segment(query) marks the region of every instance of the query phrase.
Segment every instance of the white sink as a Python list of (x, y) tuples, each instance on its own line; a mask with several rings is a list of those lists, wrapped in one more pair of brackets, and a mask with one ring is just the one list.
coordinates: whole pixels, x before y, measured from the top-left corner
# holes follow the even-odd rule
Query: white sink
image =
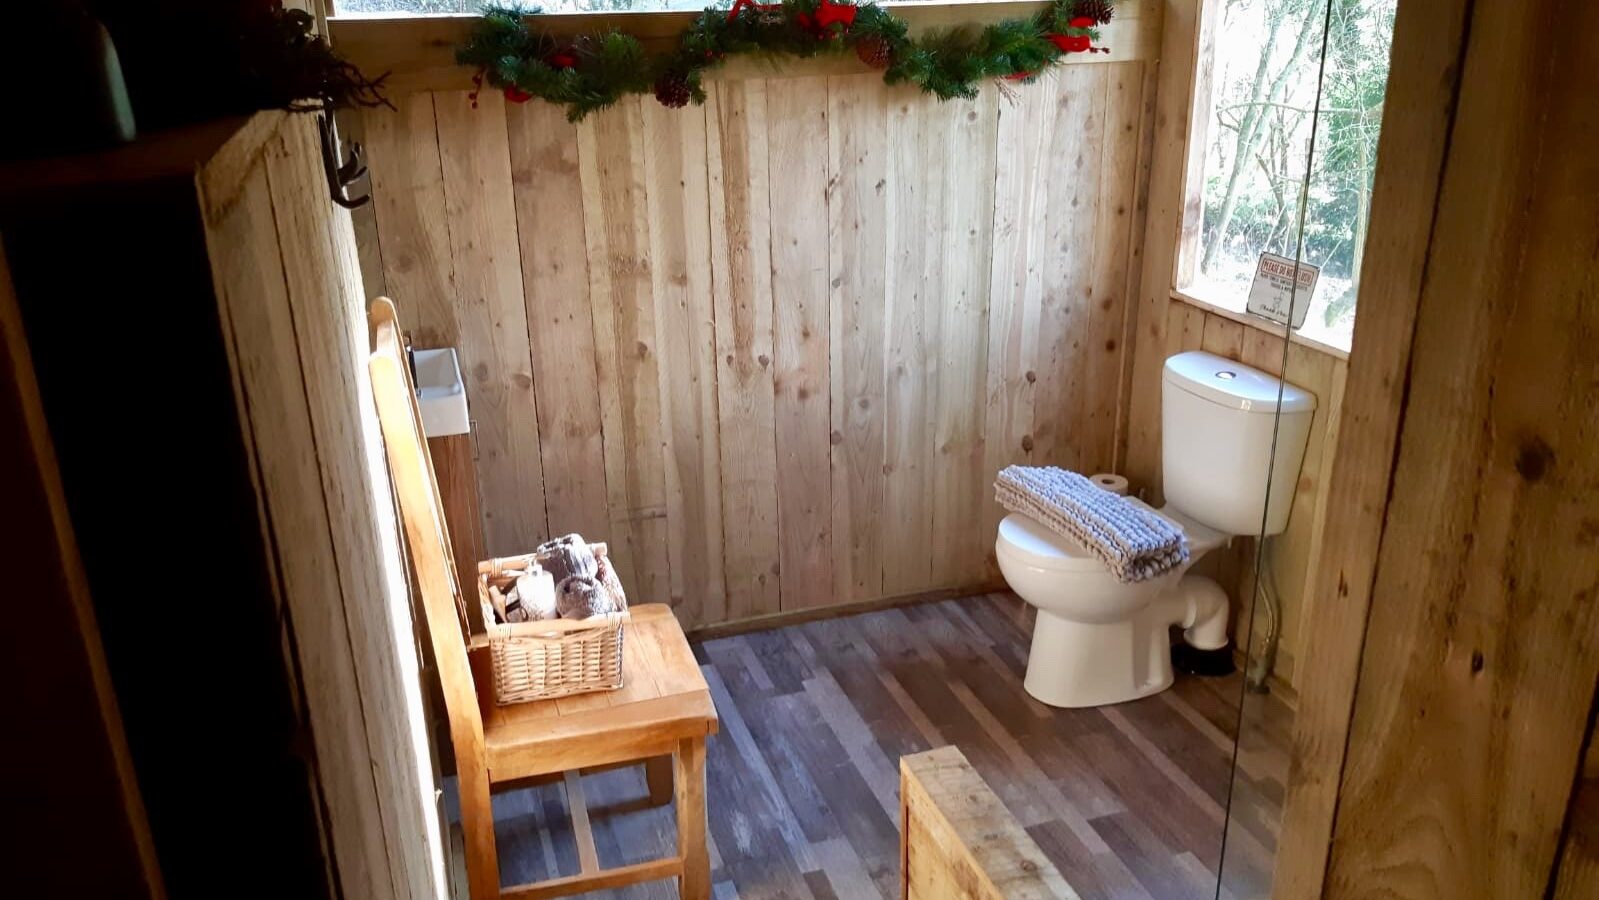
[(412, 350), (412, 360), (424, 433), (429, 438), (470, 433), (470, 422), (464, 384), (455, 350), (451, 348)]

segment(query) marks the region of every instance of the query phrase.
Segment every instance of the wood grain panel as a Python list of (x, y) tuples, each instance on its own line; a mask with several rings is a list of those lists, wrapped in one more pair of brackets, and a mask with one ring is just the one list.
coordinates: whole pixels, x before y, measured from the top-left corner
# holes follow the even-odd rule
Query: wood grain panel
[[(1160, 452), (1161, 424), (1159, 406), (1162, 363), (1172, 343), (1166, 332), (1187, 200), (1193, 187), (1186, 147), (1193, 122), (1202, 122), (1209, 103), (1207, 91), (1195, 87), (1204, 80), (1198, 48), (1202, 38), (1200, 12), (1204, 4), (1189, 2), (1167, 2), (1161, 37), (1159, 80), (1153, 124), (1151, 169), (1148, 178), (1148, 205), (1144, 220), (1143, 255), (1134, 314), (1135, 339), (1128, 351), (1134, 354), (1128, 396), (1127, 444), (1124, 468), (1134, 490), (1143, 492), (1147, 501), (1158, 505), (1160, 494)], [(1214, 15), (1205, 18), (1213, 25)]]
[[(384, 560), (397, 558), (398, 535), (388, 508), (389, 488), (375, 426), (375, 412), (366, 378), (367, 335), (359, 280), (349, 278), (358, 265), (349, 214), (327, 202), (317, 137), (309, 122), (295, 120), (286, 125), (265, 156), (283, 268), (317, 453), (333, 551), (351, 643), (365, 729), (371, 748), (392, 748), (373, 753), (371, 763), (384, 834), (426, 836), (430, 846), (441, 846), (440, 825), (430, 801), (436, 786), (431, 772), (420, 770), (416, 761), (430, 758), (426, 741), (407, 580)], [(390, 866), (397, 895), (420, 898), (436, 895), (442, 876), (436, 855), (400, 853)]]
[(773, 316), (766, 96), (764, 80), (714, 84), (705, 116), (714, 300), (724, 553), (727, 619), (735, 620), (780, 609), (777, 489), (773, 365)]
[(1599, 18), (1593, 4), (1563, 1), (1529, 17), (1493, 5), (1472, 7), (1456, 109), (1415, 327), (1395, 466), (1380, 547), (1327, 874), (1328, 890), (1368, 895), (1538, 897), (1549, 891), (1599, 678), (1599, 456), (1593, 452), (1599, 421), (1599, 279), (1594, 264), (1599, 222), (1593, 215), (1599, 160), (1591, 150), (1599, 131), (1591, 100), (1599, 85), (1599, 49), (1590, 38)]
[(932, 506), (931, 585), (960, 584), (982, 570), (991, 536), (974, 527), (991, 504), (990, 489), (995, 473), (984, 470), (985, 386), (987, 371), (990, 269), (994, 214), (994, 179), (988, 177), (969, 185), (970, 172), (992, 173), (996, 168), (998, 115), (1001, 98), (996, 88), (987, 87), (975, 100), (945, 103), (935, 108), (942, 127), (942, 147), (933, 147), (942, 158), (941, 218), (928, 220), (943, 240), (936, 252), (944, 267), (935, 292), (929, 283), (928, 299), (938, 298), (928, 317), (937, 316), (936, 342), (928, 342), (936, 378), (932, 388), (934, 414), (927, 469)]
[(687, 622), (718, 621), (727, 619), (722, 550), (720, 447), (717, 412), (716, 369), (704, 107), (678, 111), (650, 103), (643, 107), (646, 175), (649, 185), (652, 274), (659, 352), (663, 443), (665, 462), (671, 602)]
[[(451, 546), (457, 573), (475, 573), (478, 562), (491, 556), (485, 548), (482, 531), (481, 503), (472, 434), (457, 434), (428, 439), (427, 444), (439, 483), (446, 521), (451, 533)], [(467, 614), (474, 627), (481, 623), (481, 608), (474, 604), (467, 604)]]
[(781, 212), (771, 219), (772, 286), (774, 302), (774, 345), (775, 431), (779, 470), (778, 493), (782, 609), (792, 609), (833, 603), (831, 524), (831, 446), (828, 296), (828, 128), (824, 78), (773, 79), (767, 84), (769, 168), (780, 175), (769, 180), (771, 209)]
[[(1105, 98), (1108, 67), (1081, 67), (1060, 73), (1057, 107), (1051, 121), (1050, 167), (1043, 211), (1046, 253), (1040, 261), (1043, 267), (1039, 359), (1034, 403), (1044, 414), (1036, 418), (1034, 433), (1037, 462), (1092, 473), (1101, 462), (1091, 456), (1095, 443), (1084, 425), (1091, 415), (1090, 359), (1101, 356), (1092, 349), (1091, 317), (1095, 237), (1099, 200), (1099, 182), (1105, 145)], [(1110, 465), (1109, 451), (1101, 463)], [(1114, 433), (1114, 421), (1106, 430)]]
[(1085, 337), (1082, 348), (1085, 365), (1085, 403), (1075, 425), (1086, 433), (1086, 467), (1098, 471), (1112, 471), (1117, 461), (1117, 424), (1124, 402), (1122, 376), (1129, 302), (1127, 273), (1133, 257), (1132, 248), (1140, 236), (1132, 226), (1142, 222), (1135, 214), (1143, 115), (1144, 65), (1138, 62), (1105, 66), (1101, 166), (1096, 178), (1098, 193), (1091, 278), (1082, 304), (1086, 307)]
[(607, 479), (609, 533), (620, 574), (635, 597), (656, 602), (670, 597), (665, 515), (666, 487), (662, 445), (658, 364), (644, 166), (642, 108), (635, 99), (587, 119), (579, 128), (580, 169), (585, 211), (584, 223), (590, 270), (589, 295), (594, 324)]
[(888, 196), (885, 224), (888, 242), (889, 265), (884, 293), (886, 338), (884, 488), (884, 594), (901, 594), (924, 590), (931, 585), (931, 561), (926, 549), (932, 540), (927, 448), (931, 443), (932, 402), (927, 390), (937, 367), (928, 357), (928, 333), (939, 321), (927, 322), (928, 293), (938, 291), (939, 238), (928, 223), (939, 219), (942, 187), (936, 107), (922, 102), (911, 90), (902, 87), (892, 92), (888, 114), (889, 170), (886, 180)]
[[(997, 146), (989, 300), (990, 305), (985, 404), (985, 472), (996, 473), (1010, 464), (1033, 464), (1035, 444), (1033, 430), (1039, 347), (1045, 229), (1043, 217), (1047, 201), (1049, 142), (1058, 98), (1050, 91), (1022, 92), (1014, 103), (1001, 105), (997, 125)], [(993, 534), (1005, 512), (995, 503), (985, 503), (983, 510), (984, 534)], [(991, 545), (986, 552), (988, 569), (996, 579), (999, 574)]]
[(405, 298), (399, 310), (403, 327), (410, 331), (416, 348), (435, 348), (457, 344), (455, 273), (448, 230), (444, 219), (445, 193), (432, 94), (399, 98), (396, 111), (374, 110), (359, 115), (368, 153), (374, 212), (379, 234), (381, 273), (368, 272), (368, 284), (382, 283), (389, 294)]
[(299, 657), (306, 691), (317, 700), (307, 704), (325, 802), (328, 806), (331, 841), (340, 861), (338, 876), (346, 894), (384, 898), (399, 893), (384, 841), (383, 815), (370, 769), (372, 752), (365, 729), (350, 724), (362, 721), (362, 698), (342, 602), (329, 602), (342, 594), (314, 435), (280, 251), (267, 172), (264, 166), (246, 173), (239, 187), (238, 202), (207, 223), (223, 324), (237, 375), (244, 426), (258, 456), (258, 489), (264, 497), (261, 526), (280, 548), (276, 577), (295, 633), (307, 636)]
[[(491, 371), (515, 372), (508, 335), (523, 327), (531, 389), (522, 410), (544, 486), (533, 504), (508, 485), (517, 467), (495, 459), (477, 474), (485, 517), (526, 515), (541, 502), (552, 534), (575, 530), (609, 540), (633, 595), (672, 602), (691, 628), (831, 604), (994, 583), (992, 473), (1013, 460), (1108, 468), (1115, 454), (1128, 277), (1137, 257), (1129, 237), (1140, 233), (1141, 135), (1150, 120), (1141, 63), (1119, 62), (1068, 68), (1007, 100), (990, 87), (975, 101), (939, 102), (870, 75), (736, 77), (710, 83), (708, 105), (672, 112), (635, 97), (574, 127), (549, 106), (486, 97), (476, 112), (456, 94), (412, 95), (399, 112), (364, 115), (378, 185), (377, 253), (369, 253), (408, 318), (409, 292), (451, 297), (447, 320), (428, 333), (460, 344), (469, 369), (489, 348)], [(515, 288), (524, 321), (487, 334), (467, 298), (509, 296)], [(511, 446), (478, 423), (479, 451)]]
[(606, 485), (593, 318), (589, 306), (589, 266), (581, 224), (585, 214), (578, 158), (578, 132), (557, 109), (541, 104), (526, 104), (506, 108), (509, 150), (526, 313), (531, 352), (549, 534), (602, 534), (607, 530)]
[(482, 507), (485, 547), (494, 556), (526, 552), (548, 537), (538, 422), (503, 99), (498, 95), (483, 94), (475, 108), (464, 93), (435, 94), (434, 103), (445, 196), (445, 220), (449, 228), (461, 362), (476, 439), (478, 469), (484, 497), (518, 498), (513, 502), (487, 503)]
[(833, 535), (834, 590), (837, 600), (871, 599), (883, 595), (885, 348), (885, 296), (887, 272), (887, 202), (889, 89), (872, 75), (835, 77), (828, 82), (831, 187), (830, 200), (830, 360), (833, 492)]

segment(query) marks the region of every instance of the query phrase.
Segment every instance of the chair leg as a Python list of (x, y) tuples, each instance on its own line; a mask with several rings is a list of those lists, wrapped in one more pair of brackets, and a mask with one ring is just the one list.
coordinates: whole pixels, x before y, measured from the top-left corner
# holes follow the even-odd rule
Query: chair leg
[(650, 805), (659, 806), (669, 803), (673, 798), (673, 769), (674, 763), (672, 754), (646, 760), (644, 765)]
[(489, 781), (486, 771), (462, 771), (459, 778), (461, 815), (470, 900), (497, 900), (500, 896), (500, 881), (498, 869)]
[(705, 738), (680, 740), (675, 758), (676, 809), (679, 850), (683, 860), (683, 873), (679, 881), (680, 900), (708, 900), (710, 893), (710, 868), (706, 834), (707, 824), (705, 802)]

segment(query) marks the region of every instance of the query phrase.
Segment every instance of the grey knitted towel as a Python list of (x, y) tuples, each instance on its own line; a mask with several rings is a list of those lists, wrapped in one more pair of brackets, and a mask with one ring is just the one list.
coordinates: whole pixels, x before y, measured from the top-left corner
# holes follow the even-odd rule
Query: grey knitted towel
[(1000, 472), (995, 484), (996, 500), (1008, 511), (1032, 517), (1058, 533), (1081, 543), (1106, 565), (1120, 582), (1138, 582), (1153, 578), (1185, 563), (1190, 555), (1181, 530), (1163, 518), (1125, 498), (1099, 488), (1083, 475), (1054, 467), (1010, 466)]

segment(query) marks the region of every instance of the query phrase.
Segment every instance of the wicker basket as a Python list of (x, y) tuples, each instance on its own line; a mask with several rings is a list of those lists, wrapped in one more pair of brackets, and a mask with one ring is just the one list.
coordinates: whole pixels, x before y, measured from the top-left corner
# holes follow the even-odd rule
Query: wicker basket
[[(484, 619), (491, 657), (495, 700), (499, 706), (597, 691), (620, 689), (623, 685), (623, 633), (630, 614), (625, 611), (579, 620), (561, 619), (505, 624), (495, 623), (491, 614)], [(480, 562), (478, 583), (480, 599), (488, 608), (490, 583), (503, 590), (513, 581), (504, 573), (533, 566), (534, 556), (530, 554)]]

